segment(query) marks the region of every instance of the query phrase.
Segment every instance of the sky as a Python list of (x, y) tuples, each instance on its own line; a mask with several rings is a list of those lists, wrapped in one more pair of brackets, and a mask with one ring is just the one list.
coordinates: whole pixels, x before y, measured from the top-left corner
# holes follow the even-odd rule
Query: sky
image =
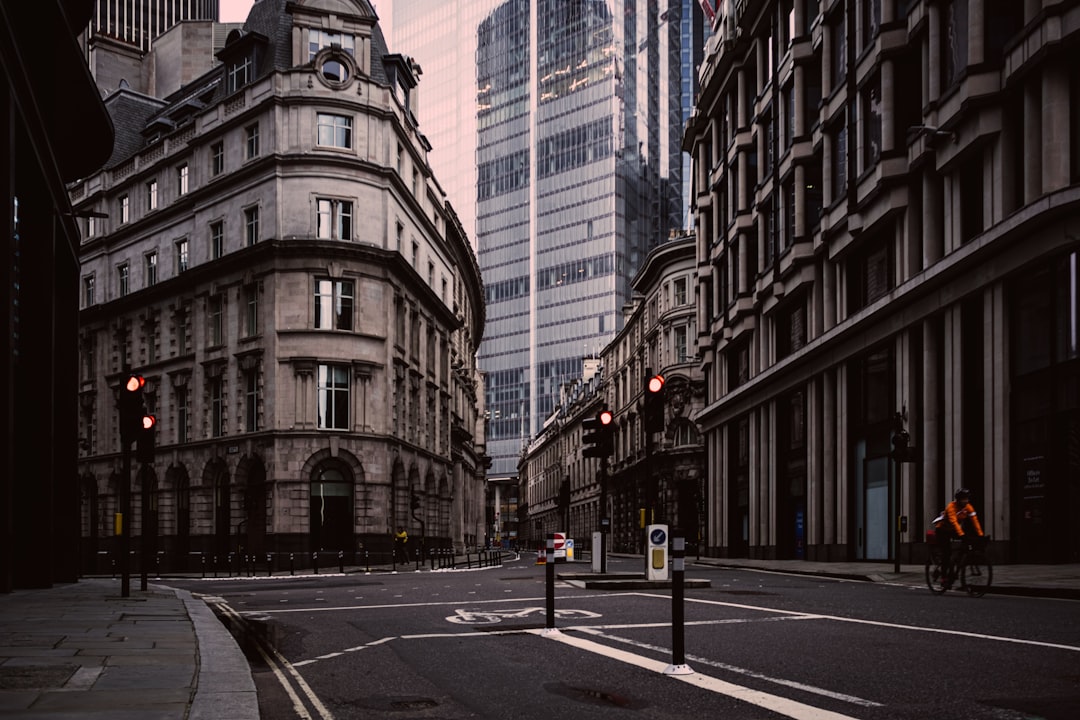
[[(255, 0), (219, 0), (219, 22), (244, 22)], [(380, 17), (379, 24), (388, 40), (391, 32), (390, 17), (392, 13), (392, 0), (377, 0), (372, 3)], [(383, 11), (379, 12), (379, 5), (384, 6)]]
[(241, 22), (245, 21), (252, 5), (255, 0), (219, 0), (219, 18), (220, 22)]

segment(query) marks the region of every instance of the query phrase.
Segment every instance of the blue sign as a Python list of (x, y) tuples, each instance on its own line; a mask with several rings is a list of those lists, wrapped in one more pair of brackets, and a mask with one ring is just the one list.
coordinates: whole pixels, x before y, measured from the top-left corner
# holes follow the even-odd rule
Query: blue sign
[(654, 545), (661, 546), (666, 544), (667, 534), (665, 530), (661, 528), (655, 528), (650, 535), (650, 542)]

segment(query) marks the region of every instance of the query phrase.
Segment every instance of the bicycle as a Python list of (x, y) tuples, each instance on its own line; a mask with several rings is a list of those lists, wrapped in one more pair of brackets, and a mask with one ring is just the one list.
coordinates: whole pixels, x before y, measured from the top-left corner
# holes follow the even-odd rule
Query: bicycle
[(942, 594), (949, 590), (959, 577), (960, 585), (971, 597), (982, 597), (992, 584), (993, 567), (985, 551), (990, 536), (977, 536), (972, 538), (957, 541), (952, 551), (952, 571), (947, 578), (942, 565), (943, 558), (940, 546), (931, 546), (928, 552), (925, 569), (926, 583), (933, 594)]

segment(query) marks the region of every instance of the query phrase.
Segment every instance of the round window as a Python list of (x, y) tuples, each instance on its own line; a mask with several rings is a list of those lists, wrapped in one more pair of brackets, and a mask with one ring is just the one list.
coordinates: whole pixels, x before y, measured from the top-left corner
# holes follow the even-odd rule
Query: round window
[(330, 58), (323, 62), (321, 68), (322, 77), (326, 80), (333, 83), (345, 83), (349, 78), (349, 68), (343, 63), (336, 59)]

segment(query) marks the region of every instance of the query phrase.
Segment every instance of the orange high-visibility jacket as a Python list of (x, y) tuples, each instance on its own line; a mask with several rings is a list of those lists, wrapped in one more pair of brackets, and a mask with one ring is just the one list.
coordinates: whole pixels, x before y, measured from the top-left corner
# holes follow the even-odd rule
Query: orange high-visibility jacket
[(954, 500), (947, 505), (944, 512), (944, 520), (953, 531), (957, 537), (963, 537), (965, 533), (962, 526), (965, 520), (970, 520), (971, 524), (978, 536), (983, 536), (983, 531), (974, 508), (970, 503), (961, 504)]

